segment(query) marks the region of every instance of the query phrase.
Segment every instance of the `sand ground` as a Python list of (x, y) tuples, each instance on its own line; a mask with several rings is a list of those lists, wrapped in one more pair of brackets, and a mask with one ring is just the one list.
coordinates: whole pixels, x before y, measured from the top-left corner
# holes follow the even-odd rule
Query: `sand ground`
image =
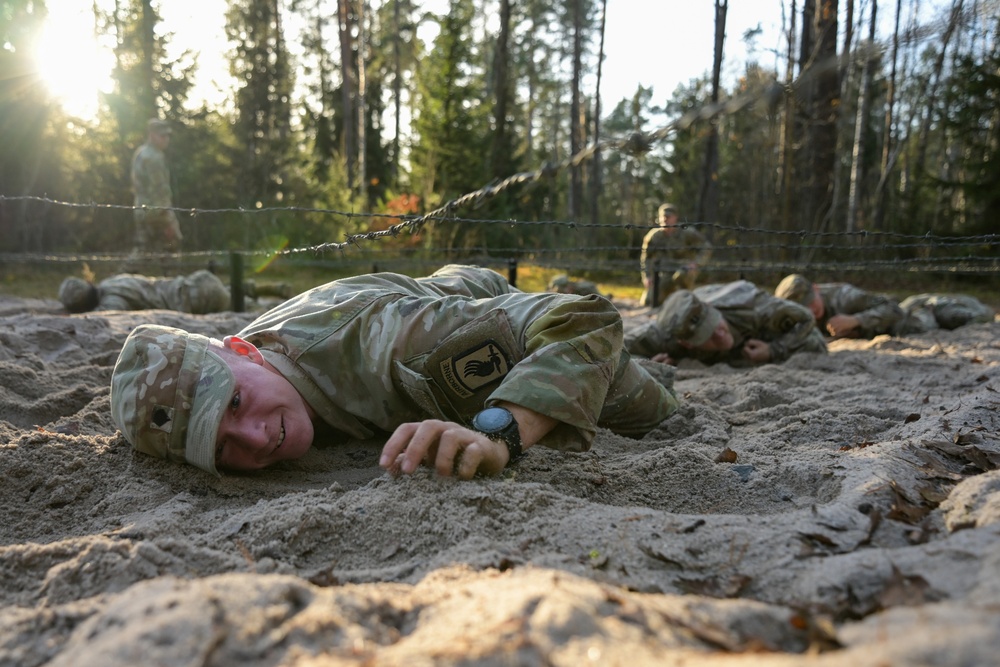
[[(109, 375), (126, 334), (140, 322), (158, 322), (219, 336), (237, 331), (251, 316), (231, 313), (201, 316), (155, 311), (65, 316), (53, 300), (0, 299), (0, 665), (34, 666), (331, 665), (990, 665), (1000, 657), (1000, 322), (906, 338), (833, 342), (829, 355), (799, 355), (783, 364), (747, 369), (681, 363), (675, 383), (683, 408), (641, 441), (603, 432), (586, 455), (536, 449), (503, 477), (460, 483), (423, 471), (407, 479), (390, 479), (375, 465), (382, 441), (319, 444), (303, 459), (264, 472), (216, 477), (134, 453), (116, 431), (109, 414)], [(646, 315), (622, 304), (630, 326)]]

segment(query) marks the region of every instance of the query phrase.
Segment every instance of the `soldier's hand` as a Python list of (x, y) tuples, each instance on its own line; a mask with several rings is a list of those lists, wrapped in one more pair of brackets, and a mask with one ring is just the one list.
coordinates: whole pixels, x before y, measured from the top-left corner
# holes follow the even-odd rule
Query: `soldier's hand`
[(742, 350), (742, 356), (746, 359), (754, 363), (765, 363), (771, 360), (772, 356), (771, 349), (768, 343), (758, 339), (751, 338), (746, 341)]
[(826, 327), (830, 335), (834, 337), (848, 337), (852, 338), (860, 336), (860, 321), (855, 316), (839, 314), (829, 318)]
[(433, 419), (417, 422), (404, 423), (396, 429), (384, 446), (379, 465), (395, 476), (401, 474), (412, 474), (421, 463), (433, 466), (439, 475), (470, 479), (478, 472), (485, 474), (495, 474), (503, 470), (509, 459), (509, 452), (504, 444), (491, 440), (484, 435), (456, 423)]
[(655, 362), (667, 364), (674, 365), (674, 361), (667, 352), (662, 352), (656, 354), (651, 357), (651, 360)]

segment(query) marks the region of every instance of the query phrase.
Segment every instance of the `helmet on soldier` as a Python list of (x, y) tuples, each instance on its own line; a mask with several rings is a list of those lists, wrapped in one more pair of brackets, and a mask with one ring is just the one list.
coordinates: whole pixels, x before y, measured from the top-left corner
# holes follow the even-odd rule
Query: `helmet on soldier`
[(235, 382), (233, 372), (221, 355), (217, 342), (205, 336), (161, 325), (141, 325), (129, 334), (114, 368), (111, 386), (111, 411), (114, 422), (135, 449), (159, 458), (188, 463), (216, 475), (215, 455), (216, 439), (223, 412), (229, 401)]
[(720, 311), (702, 301), (689, 290), (678, 290), (672, 294), (661, 307), (659, 321), (669, 335), (679, 341), (694, 347), (700, 346), (709, 340), (722, 320)]
[(58, 296), (59, 300), (69, 313), (87, 312), (93, 310), (99, 304), (99, 297), (97, 287), (90, 282), (76, 277), (69, 277), (64, 280), (60, 286)]
[(774, 295), (779, 298), (789, 300), (805, 306), (809, 306), (815, 297), (813, 283), (800, 274), (790, 274), (783, 279), (778, 285), (775, 290)]

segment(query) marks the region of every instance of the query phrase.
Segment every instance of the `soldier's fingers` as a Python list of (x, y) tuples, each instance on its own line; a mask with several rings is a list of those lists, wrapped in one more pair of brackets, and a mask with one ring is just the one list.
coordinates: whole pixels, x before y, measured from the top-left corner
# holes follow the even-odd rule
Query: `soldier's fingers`
[(428, 457), (429, 452), (433, 455), (432, 448), (436, 447), (437, 437), (433, 423), (429, 421), (405, 423), (399, 426), (384, 446), (380, 462), (381, 467), (387, 468), (391, 465), (396, 465), (399, 472), (407, 474), (414, 472), (422, 461)]
[(447, 429), (438, 434), (438, 444), (434, 463), (437, 474), (447, 477), (452, 475), (456, 461), (464, 458), (464, 451), (469, 443), (467, 437), (463, 437), (462, 433), (453, 429)]
[(462, 480), (468, 480), (473, 478), (487, 455), (482, 444), (477, 442), (473, 442), (463, 450), (455, 468), (455, 476)]
[(417, 428), (410, 434), (409, 441), (406, 445), (401, 463), (401, 471), (406, 474), (414, 472), (423, 461), (430, 465), (434, 465), (437, 458), (437, 452), (441, 434), (450, 428), (450, 423), (437, 420), (426, 420), (415, 424)]
[(406, 448), (409, 443), (412, 434), (416, 429), (417, 423), (404, 423), (397, 427), (383, 447), (379, 462), (380, 466), (387, 469), (398, 464), (398, 457)]

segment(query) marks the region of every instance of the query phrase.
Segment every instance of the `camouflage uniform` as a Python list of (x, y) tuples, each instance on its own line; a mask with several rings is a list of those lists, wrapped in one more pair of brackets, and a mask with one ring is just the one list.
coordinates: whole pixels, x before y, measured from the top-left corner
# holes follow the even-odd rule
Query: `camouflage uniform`
[[(692, 228), (677, 226), (661, 226), (648, 232), (643, 240), (640, 262), (643, 284), (647, 286), (652, 279), (654, 271), (659, 275), (657, 286), (658, 301), (661, 303), (670, 294), (679, 289), (693, 289), (697, 275), (697, 270), (689, 270), (688, 265), (693, 263), (700, 267), (707, 263), (711, 255), (711, 245), (704, 235)], [(652, 303), (652, 288), (646, 287), (641, 299), (642, 304), (648, 306), (658, 306)]]
[[(890, 334), (905, 315), (898, 304), (887, 296), (871, 293), (847, 283), (826, 283), (816, 285), (819, 290), (819, 295), (823, 302), (824, 314), (816, 323), (818, 328), (825, 333), (829, 319), (836, 315), (848, 315), (858, 319), (860, 338), (870, 338), (882, 334)], [(793, 274), (784, 278), (774, 292), (777, 297), (791, 300), (806, 306), (810, 305), (815, 296), (812, 288), (813, 284), (799, 274)]]
[[(264, 358), (296, 388), (323, 421), (349, 437), (370, 438), (376, 430), (391, 431), (405, 422), (436, 418), (467, 424), (482, 407), (505, 401), (524, 406), (561, 422), (539, 444), (577, 452), (588, 449), (599, 425), (628, 436), (641, 437), (677, 409), (673, 390), (654, 380), (623, 348), (621, 315), (607, 299), (553, 294), (528, 294), (511, 287), (498, 273), (474, 267), (448, 266), (427, 279), (384, 273), (342, 279), (310, 290), (259, 317), (238, 335), (257, 346)], [(186, 435), (201, 408), (197, 392), (224, 381), (226, 371), (209, 362), (212, 378), (170, 379), (189, 365), (187, 355), (203, 365), (206, 355), (200, 338), (191, 334), (192, 354), (165, 327), (138, 328), (127, 340), (112, 380), (112, 409), (116, 422), (136, 448), (163, 457), (179, 457), (214, 473), (214, 467), (203, 463), (214, 449), (218, 420), (208, 429), (198, 420), (198, 439)], [(177, 425), (170, 436), (161, 435), (167, 423)], [(156, 412), (155, 406), (174, 407)]]
[(564, 294), (573, 294), (583, 296), (595, 295), (600, 296), (606, 296), (599, 291), (596, 284), (588, 280), (571, 280), (567, 275), (558, 275), (551, 280), (548, 286), (548, 291)]
[(973, 297), (965, 295), (920, 294), (908, 297), (899, 304), (906, 316), (896, 325), (896, 335), (906, 335), (921, 333), (939, 328), (954, 329), (967, 324), (992, 322), (995, 316), (994, 310)]
[[(129, 310), (164, 309), (196, 314), (201, 314), (225, 311), (230, 308), (231, 300), (229, 289), (218, 277), (206, 270), (199, 270), (189, 275), (172, 278), (154, 278), (133, 274), (119, 274), (100, 281), (95, 287), (79, 278), (69, 278), (63, 281), (59, 293), (59, 298), (68, 311), (76, 313), (91, 310)], [(92, 301), (91, 295), (96, 292)]]
[(98, 283), (99, 300), (97, 310), (124, 310), (165, 309), (196, 314), (202, 314), (225, 311), (231, 308), (231, 299), (229, 290), (219, 278), (207, 270), (199, 270), (189, 275), (172, 278), (152, 278), (140, 275), (124, 274), (110, 277)]
[[(147, 140), (133, 155), (131, 178), (134, 195), (135, 244), (137, 250), (154, 253), (178, 251), (183, 237), (174, 211), (154, 208), (161, 207), (169, 209), (172, 205), (169, 170), (164, 152)], [(149, 124), (150, 131), (169, 132), (169, 127), (165, 122), (153, 120)]]
[[(736, 366), (748, 364), (742, 356), (742, 348), (747, 339), (754, 338), (769, 343), (772, 361), (780, 363), (796, 352), (827, 352), (823, 335), (815, 328), (812, 313), (803, 306), (774, 296), (754, 284), (742, 279), (732, 283), (705, 285), (694, 290), (675, 292), (661, 308), (654, 323), (639, 329), (626, 338), (626, 347), (631, 354), (649, 357), (664, 351), (674, 359), (693, 358), (708, 364), (723, 362)], [(680, 345), (679, 339), (692, 340), (689, 332), (698, 329), (713, 329), (719, 319), (712, 310), (725, 319), (733, 336), (733, 347), (727, 351), (704, 351)], [(709, 336), (702, 336), (695, 343), (702, 342)]]

